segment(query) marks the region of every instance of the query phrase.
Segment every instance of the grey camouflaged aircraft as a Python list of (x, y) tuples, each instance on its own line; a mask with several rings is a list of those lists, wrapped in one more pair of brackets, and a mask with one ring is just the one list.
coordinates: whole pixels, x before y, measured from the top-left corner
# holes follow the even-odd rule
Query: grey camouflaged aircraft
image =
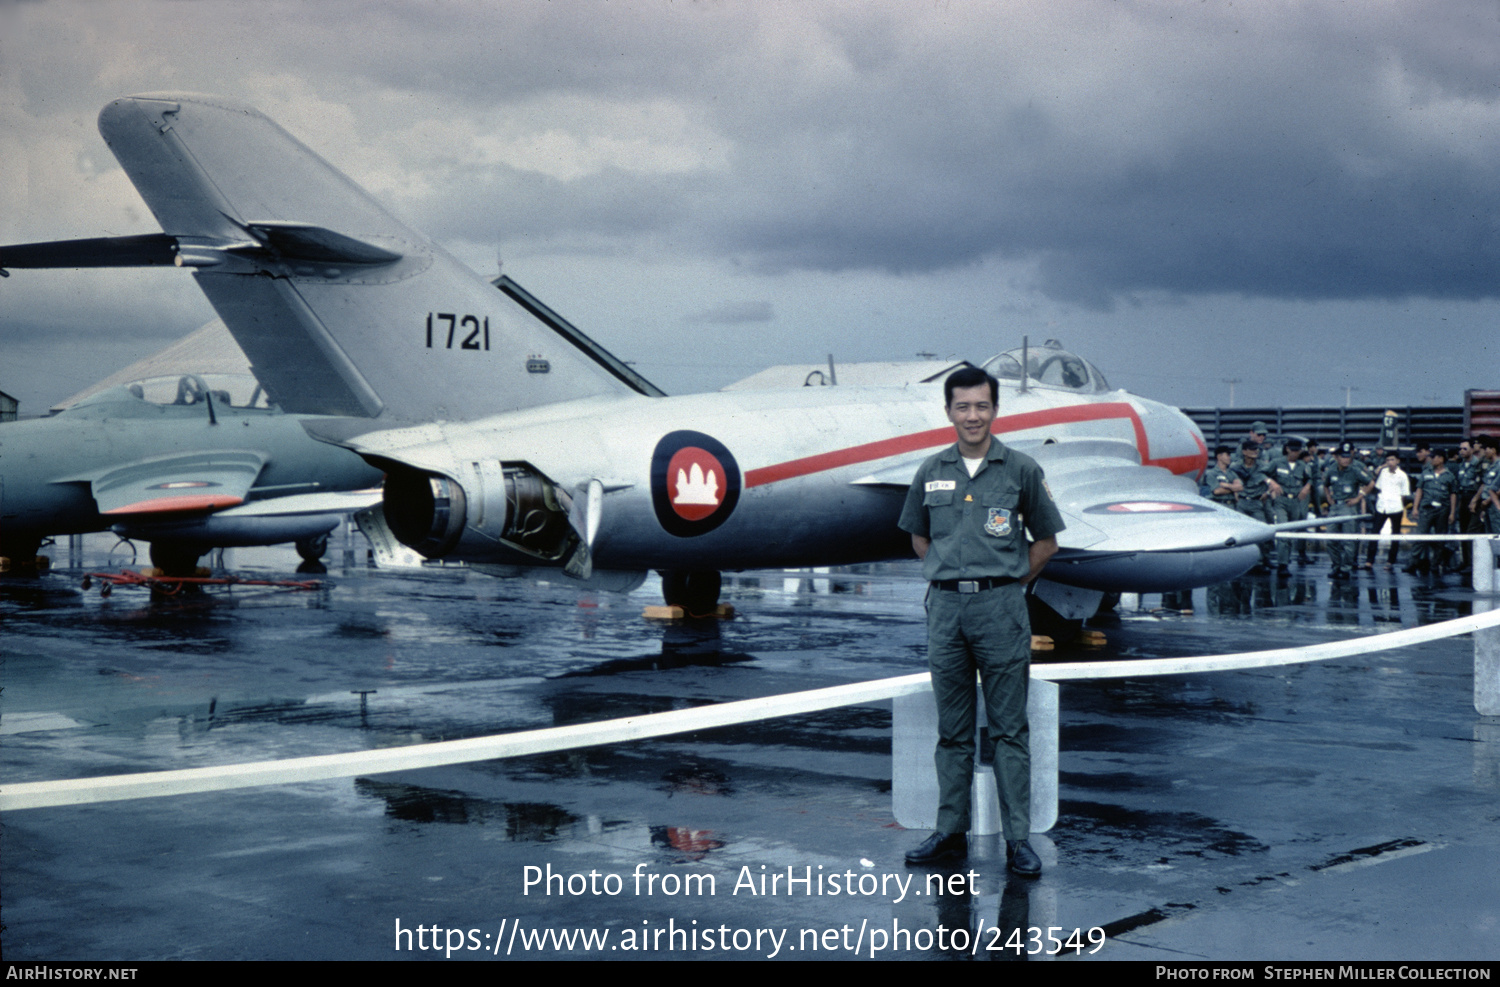
[(346, 493), (378, 486), (382, 474), (357, 456), (309, 439), (299, 419), (268, 405), (263, 390), (251, 376), (191, 373), (149, 378), (112, 387), (85, 398), (53, 416), (0, 424), (0, 557), (11, 561), (13, 570), (27, 571), (44, 536), (112, 530), (124, 538), (149, 541), (152, 563), (170, 575), (190, 575), (202, 554), (216, 547), (294, 543), (309, 563), (323, 555), (327, 534), (346, 514), (371, 504), (370, 494)]
[[(910, 538), (894, 526), (910, 481), (923, 458), (954, 441), (939, 382), (898, 387), (830, 387), (667, 396), (505, 277), (491, 284), (396, 218), (355, 184), (257, 110), (217, 96), (142, 94), (112, 101), (100, 114), (99, 130), (166, 233), (10, 247), (0, 252), (0, 267), (174, 265), (189, 269), (277, 403), (289, 412), (335, 416), (303, 423), (311, 435), (355, 451), (387, 474), (383, 511), (397, 538), (427, 557), (504, 567), (550, 565), (584, 579), (593, 572), (661, 570), (666, 600), (703, 613), (718, 599), (719, 571), (828, 565), (911, 557)], [(1003, 381), (994, 434), (1041, 462), (1068, 527), (1036, 593), (1066, 617), (1089, 616), (1105, 591), (1183, 589), (1229, 579), (1250, 567), (1274, 529), (1200, 498), (1193, 478), (1206, 467), (1205, 442), (1193, 423), (1175, 409), (1109, 387), (1095, 369), (1073, 354), (1045, 348), (998, 356), (985, 365)]]

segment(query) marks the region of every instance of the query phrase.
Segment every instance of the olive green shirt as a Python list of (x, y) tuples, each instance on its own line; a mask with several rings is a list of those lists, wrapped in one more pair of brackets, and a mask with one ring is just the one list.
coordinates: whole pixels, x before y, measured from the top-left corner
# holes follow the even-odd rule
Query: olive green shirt
[(996, 577), (1024, 578), (1030, 571), (1028, 531), (1034, 541), (1053, 537), (1066, 527), (1045, 485), (1042, 468), (1027, 455), (1013, 451), (993, 436), (985, 460), (972, 479), (955, 444), (928, 459), (919, 470), (908, 492), (898, 526), (909, 533), (930, 539), (932, 545), (924, 560), (923, 573), (928, 580), (972, 579)]
[(1236, 501), (1236, 493), (1218, 494), (1214, 492), (1221, 486), (1230, 487), (1241, 480), (1231, 467), (1221, 468), (1216, 464), (1208, 467), (1205, 485), (1208, 498), (1218, 503), (1230, 506), (1234, 505)]
[(1302, 488), (1310, 484), (1312, 477), (1312, 469), (1304, 457), (1292, 462), (1285, 455), (1271, 462), (1271, 473), (1282, 489), (1281, 499), (1297, 499)]
[(1420, 495), (1420, 510), (1424, 512), (1442, 512), (1445, 516), (1450, 512), (1458, 492), (1457, 479), (1453, 472), (1446, 468), (1439, 474), (1430, 465), (1421, 474), (1416, 487)]
[(1356, 461), (1351, 461), (1349, 466), (1341, 469), (1337, 465), (1324, 477), (1324, 487), (1326, 500), (1334, 505), (1345, 505), (1347, 501), (1360, 495), (1361, 489), (1371, 482), (1372, 477), (1367, 469)]

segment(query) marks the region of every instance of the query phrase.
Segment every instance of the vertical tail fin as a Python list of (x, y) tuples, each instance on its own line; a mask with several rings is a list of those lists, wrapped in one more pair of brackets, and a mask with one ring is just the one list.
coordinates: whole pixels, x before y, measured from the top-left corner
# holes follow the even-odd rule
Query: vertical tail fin
[(114, 100), (99, 115), (100, 132), (167, 234), (177, 241), (175, 264), (193, 268), (198, 284), (250, 359), (256, 374), (287, 411), (369, 417), (390, 424), (413, 421), (461, 420), (578, 398), (655, 390), (611, 367), (611, 357), (556, 330), (513, 294), (497, 290), (421, 234), (407, 227), (353, 182), (257, 110), (224, 99), (190, 94), (146, 94)]

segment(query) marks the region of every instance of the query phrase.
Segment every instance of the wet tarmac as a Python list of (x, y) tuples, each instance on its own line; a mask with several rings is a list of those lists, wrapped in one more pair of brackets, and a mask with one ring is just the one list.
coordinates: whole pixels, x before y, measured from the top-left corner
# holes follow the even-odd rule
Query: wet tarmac
[[(1060, 822), (1033, 840), (1047, 868), (1038, 882), (1007, 881), (994, 837), (975, 840), (968, 866), (952, 873), (907, 870), (901, 855), (927, 834), (900, 829), (891, 807), (890, 703), (571, 752), (345, 780), (8, 813), (0, 821), (0, 940), (6, 960), (576, 958), (1017, 959), (1017, 949), (1074, 960), (1500, 960), (1500, 724), (1473, 711), (1471, 640), (1464, 636), (1389, 653), (1254, 671), (1062, 684)], [(235, 586), (153, 600), (141, 589), (81, 590), (78, 569), (0, 582), (3, 677), (0, 750), (8, 783), (336, 753), (614, 718), (908, 674), (923, 669), (922, 586), (914, 563), (824, 575), (754, 573), (725, 579), (736, 619), (690, 627), (643, 620), (642, 607), (659, 601), (655, 577), (631, 593), (581, 592), (575, 584), (495, 579), (457, 568), (404, 573), (335, 566), (315, 592)], [(1125, 598), (1101, 648), (1060, 648), (1063, 660), (1197, 655), (1322, 642), (1468, 615), (1475, 598), (1458, 583), (1376, 571), (1339, 585), (1317, 563), (1282, 578), (1255, 575), (1193, 594), (1191, 614), (1160, 610), (1161, 597)], [(290, 551), (230, 552), (232, 572), (293, 578)], [(103, 563), (109, 540), (88, 541), (85, 569)]]

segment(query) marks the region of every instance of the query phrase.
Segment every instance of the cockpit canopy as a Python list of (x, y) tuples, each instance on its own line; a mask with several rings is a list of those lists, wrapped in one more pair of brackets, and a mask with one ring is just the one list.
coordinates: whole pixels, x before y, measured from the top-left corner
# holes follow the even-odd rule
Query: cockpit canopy
[(1059, 387), (1083, 393), (1098, 393), (1112, 390), (1100, 371), (1083, 358), (1064, 349), (1057, 340), (1047, 340), (1043, 345), (1014, 349), (997, 355), (982, 364), (982, 368), (1000, 380), (1022, 381), (1023, 359), (1028, 383)]
[(77, 403), (74, 408), (132, 398), (158, 406), (187, 406), (204, 404), (210, 395), (215, 404), (222, 408), (268, 409), (271, 405), (264, 389), (253, 376), (238, 374), (176, 374), (142, 379), (108, 389)]

